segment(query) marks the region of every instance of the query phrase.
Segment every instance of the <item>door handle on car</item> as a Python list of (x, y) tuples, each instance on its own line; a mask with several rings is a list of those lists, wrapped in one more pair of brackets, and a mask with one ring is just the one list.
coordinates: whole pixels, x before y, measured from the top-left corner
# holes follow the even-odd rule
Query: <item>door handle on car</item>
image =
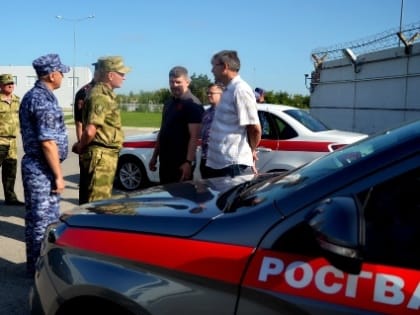
[(257, 151), (260, 152), (271, 152), (272, 150), (271, 148), (263, 147), (257, 147)]

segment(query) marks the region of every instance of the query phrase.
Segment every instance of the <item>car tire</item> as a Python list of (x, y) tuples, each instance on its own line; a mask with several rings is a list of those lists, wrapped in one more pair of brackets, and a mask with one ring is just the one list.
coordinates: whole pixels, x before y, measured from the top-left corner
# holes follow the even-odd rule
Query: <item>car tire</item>
[(115, 183), (118, 188), (127, 191), (131, 191), (139, 189), (146, 186), (149, 181), (147, 177), (145, 168), (142, 162), (137, 158), (133, 156), (124, 156), (119, 158), (115, 179)]

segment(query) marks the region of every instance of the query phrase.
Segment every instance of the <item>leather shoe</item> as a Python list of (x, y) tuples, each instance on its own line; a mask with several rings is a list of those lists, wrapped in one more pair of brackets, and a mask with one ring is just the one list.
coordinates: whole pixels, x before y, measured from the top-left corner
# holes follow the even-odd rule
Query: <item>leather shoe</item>
[(6, 200), (5, 203), (6, 205), (15, 206), (21, 206), (25, 205), (25, 203), (18, 200)]

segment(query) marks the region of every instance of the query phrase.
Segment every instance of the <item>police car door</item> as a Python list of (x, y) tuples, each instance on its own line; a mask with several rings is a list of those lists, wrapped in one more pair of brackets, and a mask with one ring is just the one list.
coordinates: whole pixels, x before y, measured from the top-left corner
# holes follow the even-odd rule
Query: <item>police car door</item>
[(363, 239), (360, 244), (363, 260), (360, 271), (356, 274), (350, 274), (332, 265), (319, 246), (307, 221), (309, 208), (297, 213), (268, 233), (254, 257), (244, 278), (239, 301), (237, 314), (335, 314), (420, 314), (420, 231), (420, 170), (417, 157), (394, 165), (390, 168), (364, 178), (337, 192), (332, 196), (351, 196), (362, 206), (358, 209), (364, 229)]

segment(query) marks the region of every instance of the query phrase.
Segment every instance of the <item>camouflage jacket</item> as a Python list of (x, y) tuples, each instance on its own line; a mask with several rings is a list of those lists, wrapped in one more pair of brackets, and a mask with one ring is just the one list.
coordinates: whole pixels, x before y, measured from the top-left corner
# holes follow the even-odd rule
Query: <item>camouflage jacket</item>
[(0, 145), (9, 145), (10, 141), (10, 138), (16, 138), (19, 127), (19, 121), (18, 114), (20, 102), (20, 98), (13, 94), (12, 98), (10, 103), (4, 99), (4, 95), (0, 93)]
[(95, 137), (90, 144), (98, 145), (114, 149), (121, 149), (124, 135), (122, 130), (120, 109), (116, 99), (116, 94), (108, 87), (102, 83), (97, 83), (92, 88), (88, 94), (83, 111), (82, 119), (84, 127), (90, 124), (95, 125), (97, 129)]

